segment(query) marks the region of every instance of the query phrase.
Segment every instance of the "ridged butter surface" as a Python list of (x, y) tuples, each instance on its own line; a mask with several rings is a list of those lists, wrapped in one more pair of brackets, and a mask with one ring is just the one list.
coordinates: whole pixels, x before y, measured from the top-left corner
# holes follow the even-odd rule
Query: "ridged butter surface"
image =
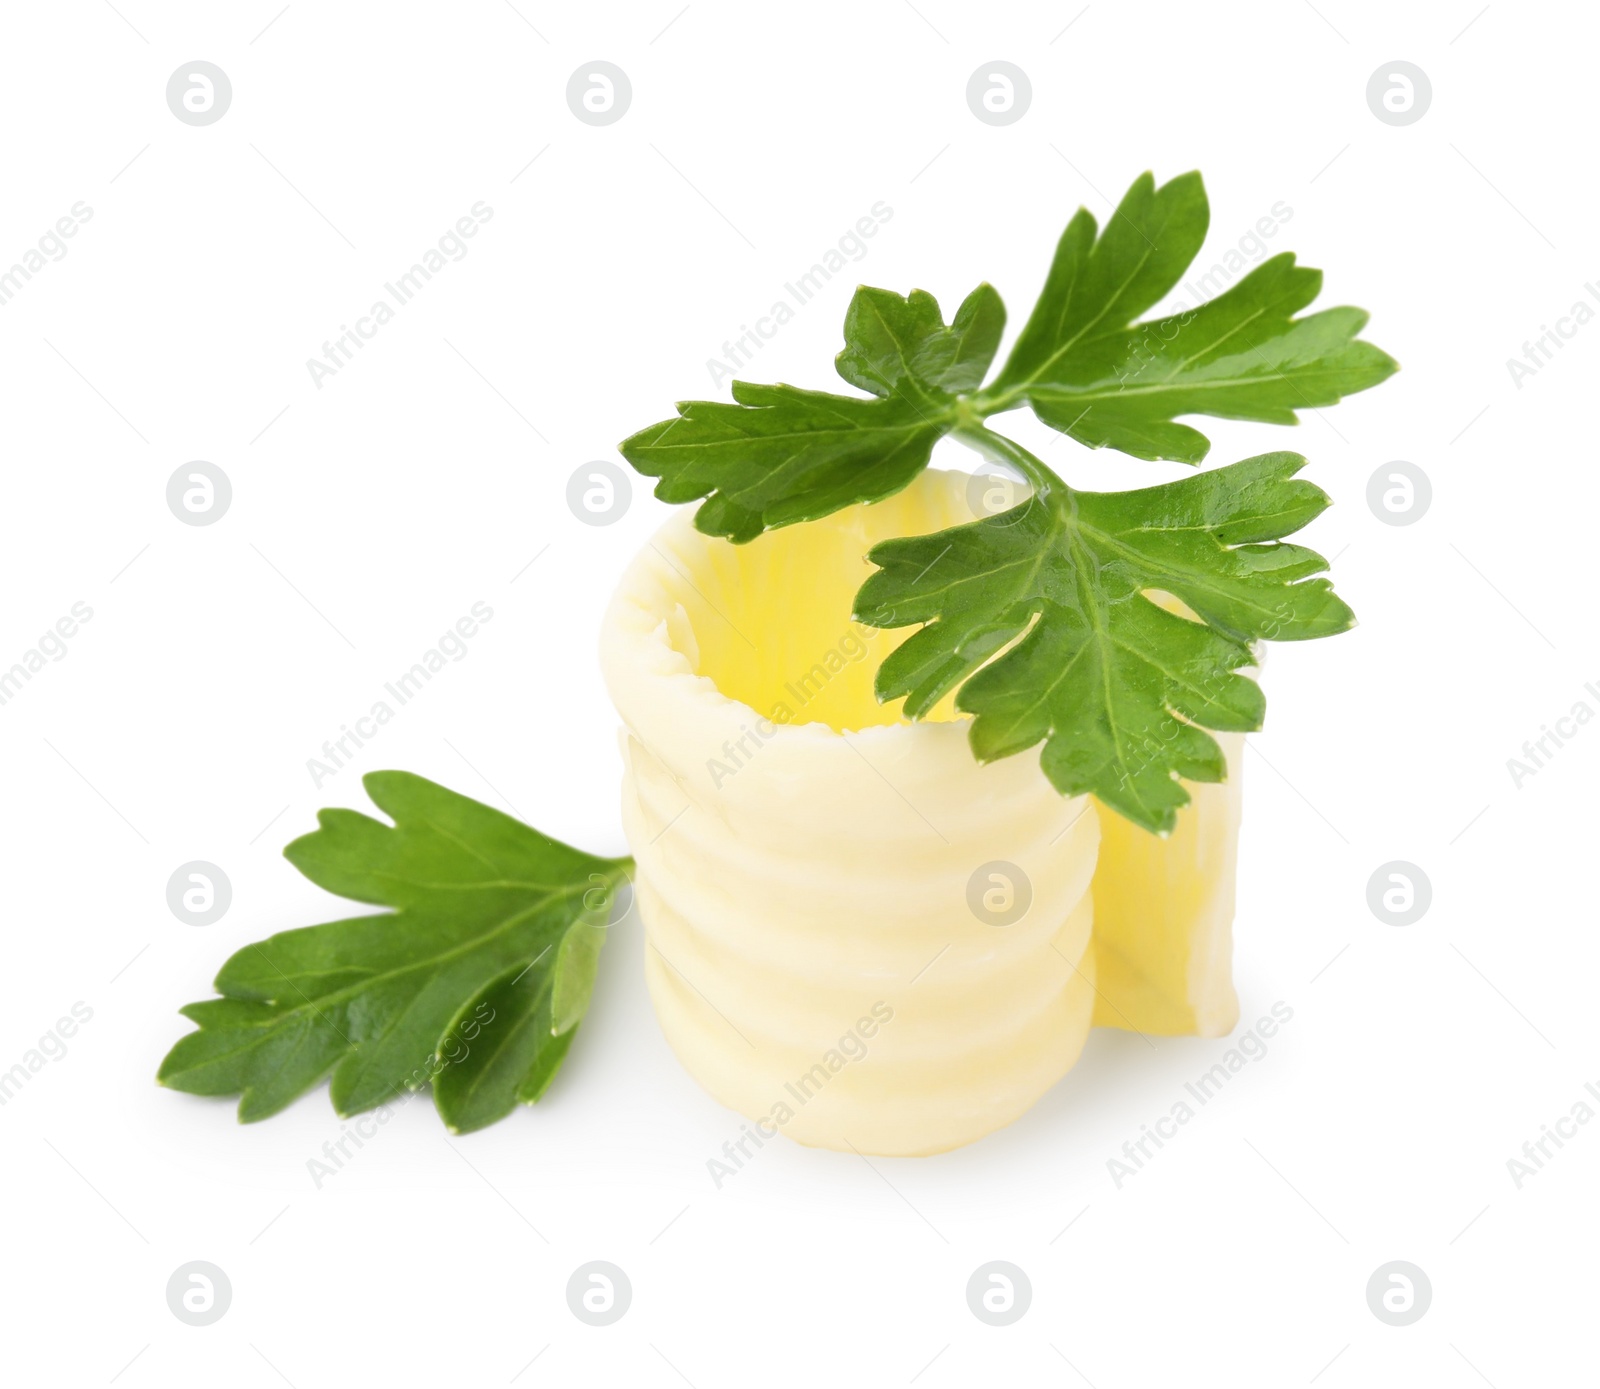
[[(898, 497), (734, 546), (696, 533), (687, 509), (672, 519), (630, 567), (606, 617), (601, 656), (609, 690), (624, 721), (624, 824), (635, 856), (651, 993), (664, 1033), (688, 1070), (718, 1099), (772, 1131), (811, 1144), (878, 1154), (928, 1154), (969, 1142), (1017, 1118), (1077, 1060), (1095, 1005), (1090, 886), (1096, 862), (1100, 820), (1088, 798), (1062, 799), (1039, 770), (1037, 750), (980, 767), (948, 707), (913, 725), (871, 695), (877, 664), (908, 632), (868, 633), (850, 620), (851, 598), (868, 571), (862, 556), (879, 538), (932, 531), (968, 520), (965, 474), (929, 472)], [(992, 863), (1015, 865), (1027, 878), (1033, 902), (1015, 925), (992, 925), (968, 906), (972, 875)]]
[[(602, 638), (603, 672), (623, 722), (623, 822), (638, 865), (637, 898), (647, 937), (647, 977), (662, 1029), (686, 1068), (717, 1098), (773, 1133), (811, 1144), (882, 1154), (935, 1153), (973, 1140), (1017, 1118), (1076, 1061), (1092, 1023), (1160, 1034), (1223, 1035), (1237, 1022), (1230, 949), (1243, 737), (1222, 735), (1231, 781), (1195, 787), (1172, 836), (1160, 840), (1083, 797), (1063, 799), (1039, 770), (1038, 749), (980, 767), (950, 699), (916, 725), (872, 696), (875, 669), (910, 630), (875, 633), (850, 620), (870, 546), (889, 536), (926, 533), (971, 520), (966, 473), (927, 472), (896, 498), (734, 545), (696, 533), (689, 510), (677, 513), (631, 565), (609, 609)], [(1030, 907), (1014, 925), (990, 925), (968, 905), (973, 874), (994, 864), (1019, 867), (1033, 893)]]

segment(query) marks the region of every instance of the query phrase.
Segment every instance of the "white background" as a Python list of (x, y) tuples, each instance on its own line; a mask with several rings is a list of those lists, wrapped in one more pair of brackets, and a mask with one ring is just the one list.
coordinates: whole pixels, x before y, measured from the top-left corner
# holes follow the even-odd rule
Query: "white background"
[[(0, 983), (0, 1070), (20, 1060), (77, 1000), (94, 1018), (0, 1110), (7, 1380), (82, 1385), (427, 1383), (839, 1384), (1346, 1385), (1570, 1383), (1592, 1347), (1598, 1124), (1517, 1189), (1505, 1164), (1598, 1081), (1593, 878), (1595, 724), (1516, 789), (1505, 762), (1600, 679), (1590, 579), (1596, 499), (1591, 408), (1600, 326), (1586, 328), (1519, 390), (1505, 364), (1600, 278), (1590, 147), (1596, 21), (1576, 6), (1310, 4), (728, 4), (190, 5), (73, 0), (6, 11), (0, 264), (17, 259), (79, 199), (94, 217), (0, 312), (4, 445), (0, 666), (16, 660), (78, 600), (95, 616), (0, 714), (8, 946)], [(1275, 242), (1328, 271), (1321, 305), (1361, 303), (1400, 375), (1295, 429), (1203, 422), (1217, 461), (1293, 446), (1338, 503), (1310, 532), (1362, 622), (1352, 635), (1272, 652), (1270, 725), (1249, 756), (1236, 960), (1247, 1022), (1281, 999), (1295, 1010), (1267, 1053), (1119, 1191), (1106, 1166), (1227, 1044), (1097, 1033), (1079, 1067), (1012, 1129), (939, 1159), (874, 1161), (775, 1143), (718, 1191), (705, 1164), (740, 1126), (681, 1072), (650, 1015), (636, 921), (613, 933), (594, 1010), (547, 1101), (479, 1135), (449, 1141), (424, 1097), (318, 1190), (306, 1166), (342, 1128), (320, 1090), (266, 1124), (237, 1126), (230, 1105), (158, 1090), (153, 1072), (226, 954), (253, 938), (339, 913), (278, 854), (324, 804), (364, 805), (358, 774), (390, 765), (425, 773), (595, 851), (621, 852), (613, 719), (594, 660), (600, 612), (626, 561), (667, 513), (640, 485), (620, 524), (582, 527), (564, 504), (568, 475), (685, 397), (715, 394), (704, 364), (880, 199), (894, 211), (866, 254), (767, 345), (749, 376), (826, 388), (852, 283), (931, 289), (947, 307), (987, 277), (1021, 323), (1061, 226), (1080, 203), (1102, 217), (1136, 174), (1197, 168), (1212, 196), (1207, 267), (1281, 200), (1294, 214)], [(495, 616), (452, 665), (335, 779), (315, 788), (305, 763), (478, 600)], [(494, 219), (354, 361), (318, 390), (304, 364), (480, 199)], [(1081, 450), (1017, 416), (1006, 421), (1076, 483), (1134, 486), (1182, 471)], [(566, 1277), (591, 1258), (623, 1266), (635, 1301), (613, 1328), (582, 1326), (565, 1306)], [(966, 1278), (992, 1258), (1027, 1270), (1034, 1306), (1011, 1328), (985, 1327), (966, 1310)], [(1033, 107), (1005, 129), (976, 121), (963, 95), (975, 66), (1002, 58), (1031, 75)], [(630, 74), (632, 109), (606, 129), (580, 124), (563, 96), (574, 68), (601, 57)], [(214, 527), (181, 526), (164, 503), (168, 476), (198, 458), (229, 474), (233, 507)], [(167, 877), (194, 858), (222, 865), (235, 895), (222, 921), (197, 930), (167, 910)], [(1434, 903), (1416, 926), (1386, 927), (1366, 907), (1367, 878), (1393, 858), (1425, 869)], [(228, 72), (232, 108), (205, 129), (176, 121), (163, 96), (170, 73), (198, 57)], [(1426, 1270), (1434, 1302), (1420, 1323), (1394, 1329), (1367, 1310), (1367, 1277), (1394, 1258)], [(1435, 500), (1415, 526), (1381, 525), (1364, 501), (1369, 475), (1398, 458), (1430, 475)], [(225, 1269), (234, 1299), (221, 1322), (193, 1329), (167, 1310), (167, 1277), (195, 1258)], [(1395, 58), (1430, 74), (1432, 108), (1404, 129), (1373, 118), (1367, 78)]]

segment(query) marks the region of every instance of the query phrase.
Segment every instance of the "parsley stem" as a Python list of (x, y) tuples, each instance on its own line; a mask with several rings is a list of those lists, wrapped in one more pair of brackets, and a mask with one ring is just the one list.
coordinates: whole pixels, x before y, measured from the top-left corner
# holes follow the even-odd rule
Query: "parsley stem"
[(960, 439), (992, 461), (1003, 463), (1017, 470), (1030, 483), (1037, 498), (1042, 501), (1068, 497), (1071, 490), (1044, 462), (1012, 439), (994, 432), (981, 423), (959, 425), (953, 432), (953, 436)]

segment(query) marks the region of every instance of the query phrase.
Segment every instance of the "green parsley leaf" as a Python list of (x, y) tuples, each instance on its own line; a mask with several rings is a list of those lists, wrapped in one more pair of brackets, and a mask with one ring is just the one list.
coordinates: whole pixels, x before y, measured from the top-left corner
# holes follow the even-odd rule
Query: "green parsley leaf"
[(934, 412), (946, 407), (950, 395), (979, 388), (996, 353), (1005, 322), (1005, 310), (997, 291), (983, 283), (962, 302), (950, 326), (944, 325), (936, 299), (925, 291), (915, 290), (906, 298), (887, 290), (861, 286), (853, 296), (845, 318), (845, 347), (836, 357), (837, 371), (846, 381), (878, 396), (888, 396), (908, 381)]
[(877, 397), (869, 400), (790, 387), (733, 382), (734, 403), (694, 401), (679, 403), (677, 417), (637, 432), (618, 447), (641, 474), (661, 478), (655, 496), (670, 503), (709, 498), (695, 515), (698, 530), (742, 543), (772, 528), (817, 519), (854, 504), (880, 500), (901, 490), (927, 465), (934, 443), (957, 423), (956, 393), (977, 388), (993, 359), (1006, 319), (998, 293), (985, 283), (966, 298), (947, 327), (934, 297), (920, 290), (907, 297), (863, 286), (856, 292), (846, 316), (846, 345), (836, 359), (841, 377)]
[[(1306, 460), (1294, 453), (1271, 453), (1168, 484), (1123, 493), (1095, 493), (1050, 486), (1009, 511), (940, 533), (880, 542), (867, 556), (878, 569), (857, 594), (856, 618), (880, 629), (924, 624), (880, 666), (875, 687), (881, 701), (905, 697), (907, 715), (920, 716), (958, 685), (957, 708), (975, 715), (969, 739), (980, 762), (1010, 755), (1045, 741), (1040, 765), (1062, 794), (1091, 793), (1129, 819), (1155, 832), (1169, 832), (1188, 794), (1177, 778), (1216, 782), (1227, 775), (1221, 749), (1203, 729), (1247, 731), (1261, 727), (1265, 703), (1257, 683), (1237, 672), (1253, 663), (1254, 639), (1299, 640), (1338, 633), (1353, 625), (1353, 614), (1319, 573), (1328, 567), (1320, 554), (1280, 540), (1320, 514), (1330, 500), (1318, 487), (1293, 477)], [(1150, 600), (1150, 591), (1176, 596), (1197, 618), (1182, 617)], [(984, 429), (978, 442), (1003, 444), (996, 456), (1032, 458)]]
[(790, 387), (733, 382), (734, 404), (697, 401), (679, 403), (679, 417), (642, 430), (618, 446), (624, 457), (640, 473), (662, 479), (654, 494), (668, 503), (709, 497), (696, 514), (697, 529), (741, 544), (772, 528), (817, 519), (859, 502), (880, 500), (902, 489), (927, 465), (934, 443), (955, 422), (929, 414), (925, 388), (908, 379), (882, 398), (868, 400)]
[(1026, 402), (1040, 419), (1090, 447), (1108, 446), (1137, 457), (1199, 463), (1209, 450), (1209, 440), (1195, 428), (1174, 423), (1176, 415), (1194, 414), (1284, 424), (1296, 424), (1295, 409), (1323, 407), (1381, 382), (1398, 369), (1395, 361), (1375, 346), (1356, 339), (1368, 318), (1359, 308), (1334, 308), (1297, 320), (1292, 316), (1317, 298), (1322, 272), (1296, 265), (1290, 252), (1271, 257), (1213, 301), (1141, 324), (1133, 321), (1176, 287), (1202, 245), (1210, 215), (1199, 173), (1185, 174), (1158, 188), (1148, 172), (1133, 184), (1101, 234), (1090, 212), (1079, 210), (1061, 237), (1043, 290), (999, 377), (977, 404), (984, 415)]
[(1005, 325), (1005, 309), (994, 287), (983, 283), (965, 299), (947, 326), (933, 295), (860, 287), (848, 307), (838, 373), (874, 399), (734, 381), (732, 402), (682, 401), (676, 418), (649, 426), (618, 446), (637, 472), (659, 479), (656, 497), (674, 504), (706, 499), (695, 516), (698, 529), (742, 544), (773, 528), (815, 519), (857, 503), (881, 500), (904, 488), (925, 466), (939, 437), (996, 413), (1029, 405), (1042, 421), (1093, 448), (1108, 446), (1140, 458), (1200, 463), (1210, 447), (1206, 436), (1175, 418), (1194, 414), (1294, 425), (1297, 409), (1322, 407), (1381, 382), (1398, 368), (1392, 357), (1356, 337), (1368, 319), (1359, 308), (1334, 308), (1296, 319), (1321, 289), (1321, 271), (1297, 266), (1291, 253), (1272, 256), (1214, 300), (1158, 319), (1135, 321), (1176, 287), (1201, 247), (1209, 222), (1209, 204), (1198, 172), (1181, 175), (1158, 188), (1148, 172), (1134, 182), (1102, 233), (1088, 210), (1080, 209), (1062, 234), (1043, 291), (997, 380), (982, 388)]
[(440, 1116), (457, 1132), (479, 1128), (540, 1097), (565, 1055), (587, 1003), (610, 901), (631, 870), (631, 860), (598, 858), (559, 843), (507, 815), (408, 772), (383, 771), (362, 778), (371, 800), (394, 821), (393, 825), (341, 808), (319, 812), (319, 829), (287, 845), (284, 855), (310, 880), (340, 896), (393, 909), (278, 934), (234, 953), (214, 981), (219, 997), (180, 1010), (200, 1027), (174, 1044), (157, 1077), (172, 1088), (204, 1095), (241, 1094), (238, 1117), (247, 1123), (275, 1114), (330, 1073), (333, 1107), (345, 1117), (391, 1102), (431, 1081)]

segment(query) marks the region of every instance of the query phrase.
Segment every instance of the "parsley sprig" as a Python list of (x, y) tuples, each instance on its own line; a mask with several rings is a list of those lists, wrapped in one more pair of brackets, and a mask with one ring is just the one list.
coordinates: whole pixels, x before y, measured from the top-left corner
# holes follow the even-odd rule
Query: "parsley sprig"
[(1295, 317), (1318, 296), (1322, 276), (1285, 253), (1270, 257), (1215, 299), (1154, 318), (1141, 318), (1175, 288), (1202, 245), (1210, 215), (1200, 175), (1190, 172), (1158, 187), (1148, 172), (1135, 181), (1102, 232), (1087, 209), (1076, 213), (1061, 236), (1041, 294), (999, 374), (984, 386), (1003, 334), (1006, 310), (990, 284), (973, 290), (947, 325), (933, 295), (860, 287), (848, 308), (837, 372), (867, 397), (735, 381), (732, 402), (681, 402), (677, 415), (625, 439), (620, 451), (667, 502), (699, 501), (697, 528), (735, 542), (898, 493), (928, 464), (935, 442), (949, 434), (1024, 476), (1032, 496), (1012, 510), (929, 536), (885, 541), (867, 556), (878, 569), (856, 596), (855, 617), (874, 626), (919, 628), (879, 668), (875, 692), (920, 718), (953, 689), (981, 761), (1043, 745), (1042, 769), (1063, 795), (1088, 792), (1147, 830), (1168, 832), (1189, 796), (1181, 781), (1222, 781), (1227, 767), (1210, 730), (1258, 730), (1266, 708), (1258, 686), (1239, 671), (1253, 663), (1252, 642), (1320, 637), (1348, 629), (1355, 617), (1321, 574), (1327, 563), (1311, 549), (1283, 542), (1330, 504), (1322, 490), (1293, 476), (1306, 461), (1294, 453), (1266, 454), (1169, 484), (1120, 493), (1080, 492), (985, 420), (1020, 407), (1081, 443), (1148, 459), (1200, 464), (1210, 441), (1180, 414), (1295, 424), (1297, 409), (1322, 407), (1385, 380), (1398, 364), (1359, 335), (1367, 314), (1344, 306)]
[[(1245, 731), (1260, 728), (1266, 705), (1258, 684), (1237, 672), (1253, 663), (1251, 640), (1294, 640), (1329, 635), (1353, 626), (1354, 615), (1320, 574), (1327, 562), (1305, 547), (1276, 543), (1329, 505), (1321, 489), (1293, 477), (1306, 460), (1293, 452), (1266, 454), (1165, 485), (1115, 494), (1070, 489), (1016, 443), (975, 425), (962, 437), (1025, 474), (1035, 489), (1026, 501), (997, 515), (931, 535), (884, 541), (867, 554), (877, 569), (856, 596), (856, 618), (880, 629), (922, 624), (879, 668), (875, 687), (880, 700), (905, 697), (907, 715), (918, 717), (959, 686), (958, 708), (974, 715), (970, 743), (980, 761), (1002, 757), (1044, 742), (1042, 769), (1063, 794), (1089, 793), (1151, 831), (1169, 832), (1188, 794), (1178, 779), (1221, 782), (1227, 773), (1219, 746), (1203, 729)], [(1176, 613), (1147, 596), (1154, 591), (1178, 597), (1197, 620)]]
[(611, 902), (632, 871), (631, 859), (603, 859), (563, 845), (507, 815), (408, 772), (368, 773), (362, 783), (392, 826), (352, 810), (323, 809), (317, 830), (290, 843), (283, 853), (307, 878), (339, 896), (392, 909), (281, 933), (242, 948), (224, 964), (214, 983), (219, 997), (180, 1010), (199, 1027), (176, 1042), (157, 1072), (160, 1083), (207, 1096), (240, 1094), (239, 1119), (249, 1123), (275, 1114), (331, 1073), (331, 1100), (344, 1117), (396, 1102), (431, 1084), (436, 1107), (452, 1131), (471, 1132), (541, 1097), (566, 1055), (590, 999)]

